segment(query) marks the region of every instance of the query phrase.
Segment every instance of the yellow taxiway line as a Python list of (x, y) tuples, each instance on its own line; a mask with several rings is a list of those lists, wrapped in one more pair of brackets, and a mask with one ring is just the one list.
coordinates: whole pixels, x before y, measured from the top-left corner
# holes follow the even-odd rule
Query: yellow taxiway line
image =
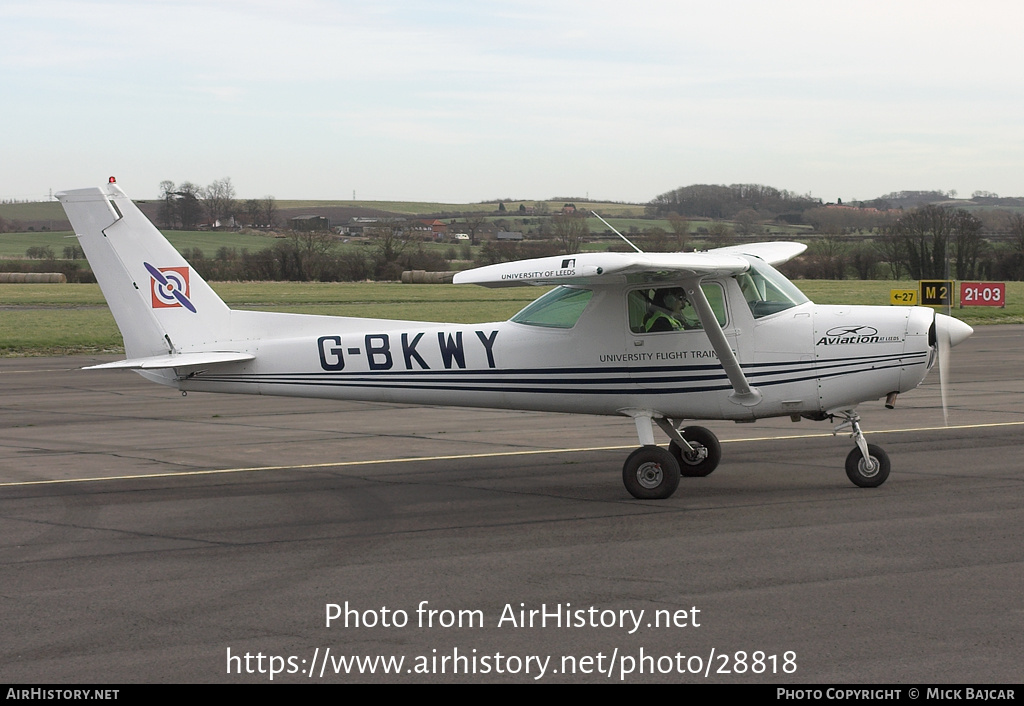
[[(83, 478), (5, 482), (0, 483), (0, 487), (12, 487), (124, 480), (149, 479), (290, 470), (319, 469), (435, 461), (491, 458), (631, 449), (637, 444), (611, 446), (575, 448), (543, 449), (428, 456), (317, 463), (219, 469)], [(865, 436), (893, 433), (922, 432), (1024, 426), (1024, 421), (1010, 422), (881, 430), (865, 432)], [(721, 440), (722, 444), (821, 438), (837, 435), (830, 433), (814, 433), (810, 434), (784, 435)]]

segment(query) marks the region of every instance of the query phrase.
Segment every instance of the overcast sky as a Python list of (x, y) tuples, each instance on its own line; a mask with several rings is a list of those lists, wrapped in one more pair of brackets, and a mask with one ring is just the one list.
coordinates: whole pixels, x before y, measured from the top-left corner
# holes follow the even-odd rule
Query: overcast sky
[(505, 197), (527, 199), (572, 196), (644, 202), (669, 189), (694, 183), (761, 183), (826, 199), (868, 199), (894, 190), (933, 189), (1024, 195), (1024, 80), (1021, 32), (1024, 4), (1011, 1), (778, 1), (595, 0), (413, 1), (387, 0), (162, 0), (2, 0), (0, 56), (0, 198), (39, 198), (54, 190), (96, 185), (112, 174), (133, 198), (155, 198), (161, 180), (204, 184), (229, 175), (240, 197), (411, 200), (466, 202)]

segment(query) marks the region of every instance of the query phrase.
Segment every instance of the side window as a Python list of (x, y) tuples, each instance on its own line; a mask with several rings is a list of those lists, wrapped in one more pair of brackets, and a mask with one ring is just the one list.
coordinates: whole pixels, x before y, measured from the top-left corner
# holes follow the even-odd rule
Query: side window
[[(647, 287), (639, 289), (631, 290), (627, 296), (630, 331), (637, 334), (703, 329), (698, 314), (682, 287), (666, 287), (658, 288)], [(702, 284), (702, 289), (710, 304), (720, 325), (724, 326), (727, 321), (723, 289), (720, 285), (712, 283)]]

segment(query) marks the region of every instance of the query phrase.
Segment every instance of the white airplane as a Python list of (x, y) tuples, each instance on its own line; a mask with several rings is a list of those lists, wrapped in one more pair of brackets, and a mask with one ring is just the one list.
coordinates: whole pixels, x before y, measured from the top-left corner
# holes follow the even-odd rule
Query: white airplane
[[(641, 446), (624, 463), (623, 482), (633, 497), (648, 499), (671, 497), (683, 476), (706, 476), (718, 466), (722, 449), (715, 435), (701, 426), (680, 426), (685, 419), (713, 419), (749, 422), (768, 417), (840, 421), (835, 431), (848, 430), (856, 444), (846, 460), (846, 474), (857, 486), (874, 487), (886, 481), (891, 465), (885, 452), (863, 438), (857, 404), (885, 397), (890, 408), (898, 393), (917, 388), (938, 357), (973, 333), (968, 325), (923, 307), (815, 305), (773, 267), (802, 253), (804, 244), (768, 242), (687, 253), (586, 253), (497, 264), (458, 273), (454, 282), (489, 286), (541, 285), (556, 286), (507, 321), (471, 325), (231, 310), (111, 179), (106, 186), (58, 193), (124, 338), (127, 359), (88, 369), (132, 369), (150, 380), (182, 390), (616, 415), (633, 418)], [(654, 425), (669, 437), (669, 449), (655, 445)]]

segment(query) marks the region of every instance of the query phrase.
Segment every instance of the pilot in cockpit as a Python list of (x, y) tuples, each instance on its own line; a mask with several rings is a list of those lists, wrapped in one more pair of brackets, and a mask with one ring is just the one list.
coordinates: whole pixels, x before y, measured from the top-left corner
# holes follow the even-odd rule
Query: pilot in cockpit
[(644, 331), (649, 332), (675, 331), (701, 328), (699, 318), (696, 313), (682, 288), (667, 288), (657, 290), (654, 295), (644, 325)]

